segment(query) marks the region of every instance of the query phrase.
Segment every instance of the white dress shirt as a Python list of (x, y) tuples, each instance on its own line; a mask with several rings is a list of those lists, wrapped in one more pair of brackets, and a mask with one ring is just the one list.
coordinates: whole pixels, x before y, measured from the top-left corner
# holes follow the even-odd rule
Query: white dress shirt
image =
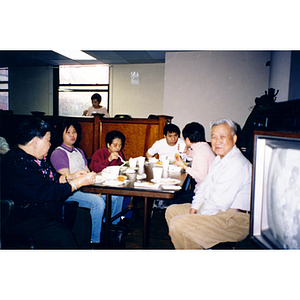
[(192, 203), (191, 208), (198, 209), (202, 203), (204, 203), (198, 214), (214, 215), (220, 211), (225, 211), (230, 208), (250, 211), (251, 187), (252, 165), (244, 156), (238, 148), (235, 145), (230, 152), (221, 159), (220, 156), (216, 156), (216, 157), (211, 164), (208, 174), (200, 186), (197, 190)]

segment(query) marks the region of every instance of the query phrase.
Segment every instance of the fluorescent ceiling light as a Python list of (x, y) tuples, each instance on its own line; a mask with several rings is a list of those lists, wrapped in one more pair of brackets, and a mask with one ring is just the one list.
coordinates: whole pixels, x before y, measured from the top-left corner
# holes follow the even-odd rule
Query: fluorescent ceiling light
[(58, 53), (62, 55), (72, 59), (75, 60), (95, 60), (97, 59), (93, 57), (80, 50), (53, 50), (53, 51)]

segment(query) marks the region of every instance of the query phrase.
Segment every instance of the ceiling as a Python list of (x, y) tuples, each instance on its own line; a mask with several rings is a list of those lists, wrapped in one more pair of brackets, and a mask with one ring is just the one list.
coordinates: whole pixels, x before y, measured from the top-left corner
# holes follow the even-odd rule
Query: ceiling
[(71, 65), (101, 64), (130, 64), (165, 63), (165, 51), (112, 51), (82, 50), (97, 59), (95, 60), (73, 60), (68, 58), (53, 51), (24, 51), (18, 50), (16, 51), (0, 51), (0, 67), (17, 67), (48, 66)]

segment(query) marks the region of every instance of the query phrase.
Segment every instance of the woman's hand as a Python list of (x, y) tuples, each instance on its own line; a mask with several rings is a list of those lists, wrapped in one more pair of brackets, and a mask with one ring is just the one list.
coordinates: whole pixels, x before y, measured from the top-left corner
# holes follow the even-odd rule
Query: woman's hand
[(90, 185), (95, 183), (96, 179), (96, 174), (95, 172), (92, 172), (81, 175), (76, 179), (72, 181), (74, 182), (75, 180), (76, 187), (79, 188), (82, 186)]
[(180, 156), (178, 154), (176, 155), (175, 153), (175, 162), (177, 166), (183, 167), (184, 163)]
[(85, 172), (85, 174), (81, 175), (75, 179), (72, 180), (68, 180), (68, 183), (71, 185), (72, 191), (73, 192), (79, 189), (80, 189), (81, 186), (92, 185), (96, 182), (96, 174), (95, 172), (91, 172), (89, 173)]
[(61, 169), (58, 171), (61, 175), (59, 181), (60, 183), (64, 183), (68, 180), (73, 180), (81, 176), (82, 175), (86, 174), (89, 172), (86, 170), (79, 170), (72, 174), (70, 174), (70, 170), (67, 168), (63, 168), (65, 169)]
[(118, 152), (112, 152), (109, 157), (108, 159), (111, 163), (111, 161), (119, 158), (118, 154), (119, 156)]
[(85, 170), (79, 170), (74, 173), (69, 175), (68, 174), (68, 179), (73, 180), (71, 179), (75, 179), (83, 175), (87, 174), (87, 171)]

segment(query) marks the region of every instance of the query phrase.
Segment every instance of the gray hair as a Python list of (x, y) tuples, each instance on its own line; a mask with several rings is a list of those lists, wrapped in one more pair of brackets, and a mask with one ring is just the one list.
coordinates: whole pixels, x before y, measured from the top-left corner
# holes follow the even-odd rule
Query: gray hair
[(223, 124), (228, 124), (231, 129), (231, 134), (232, 136), (236, 134), (237, 134), (237, 124), (233, 121), (230, 119), (226, 118), (223, 118), (219, 119), (215, 121), (210, 122), (210, 127), (211, 129), (215, 126)]

